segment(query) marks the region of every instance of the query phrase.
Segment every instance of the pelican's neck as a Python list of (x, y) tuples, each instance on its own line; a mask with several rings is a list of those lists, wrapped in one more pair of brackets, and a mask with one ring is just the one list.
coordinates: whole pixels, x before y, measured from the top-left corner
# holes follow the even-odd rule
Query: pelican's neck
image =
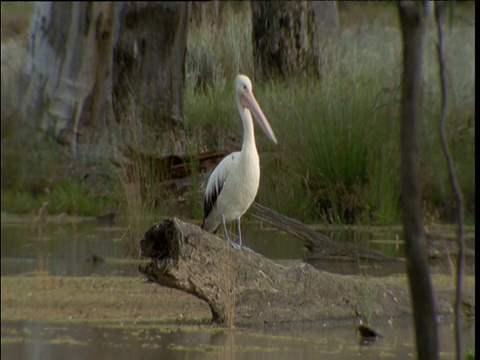
[(252, 150), (256, 152), (256, 146), (254, 132), (254, 126), (251, 113), (247, 108), (245, 108), (239, 104), (238, 108), (239, 108), (240, 115), (242, 119), (244, 134), (242, 149), (242, 152)]

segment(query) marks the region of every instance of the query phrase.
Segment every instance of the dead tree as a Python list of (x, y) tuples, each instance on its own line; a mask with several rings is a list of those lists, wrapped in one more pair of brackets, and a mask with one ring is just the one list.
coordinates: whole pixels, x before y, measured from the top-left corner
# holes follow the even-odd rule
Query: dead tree
[(107, 2), (92, 2), (50, 3), (38, 2), (33, 4), (28, 46), (20, 83), (20, 111), (27, 125), (51, 133), (58, 142), (75, 150), (77, 143), (110, 144), (117, 130), (117, 122), (124, 120), (124, 114), (137, 113), (131, 108), (141, 106), (144, 116), (135, 118), (143, 120), (152, 115), (152, 123), (179, 122), (182, 118), (183, 90), (187, 27), (190, 14), (191, 3)]
[[(303, 261), (287, 267), (278, 264), (252, 251), (235, 249), (225, 240), (204, 231), (199, 227), (173, 218), (154, 224), (146, 233), (141, 243), (142, 256), (152, 258), (150, 263), (140, 265), (139, 270), (152, 282), (187, 292), (207, 302), (211, 309), (213, 321), (219, 324), (258, 325), (287, 322), (304, 322), (335, 318), (352, 319), (369, 313), (373, 316), (399, 316), (410, 312), (407, 279), (396, 276), (384, 278), (373, 278), (339, 275), (317, 270)], [(439, 288), (436, 292), (439, 313), (450, 313), (454, 290), (449, 288)], [(470, 278), (467, 282), (468, 293), (473, 293), (474, 279)]]
[(415, 324), (417, 352), (419, 359), (438, 359), (438, 342), (435, 301), (429, 274), (425, 245), (422, 241), (422, 215), (420, 185), (420, 143), (421, 133), (420, 129), (423, 103), (422, 78), (422, 69), (424, 25), (424, 17), (422, 3), (399, 2), (399, 9), (400, 21), (404, 44), (403, 58), (401, 134), (401, 148), (403, 225), (406, 248), (407, 266)]

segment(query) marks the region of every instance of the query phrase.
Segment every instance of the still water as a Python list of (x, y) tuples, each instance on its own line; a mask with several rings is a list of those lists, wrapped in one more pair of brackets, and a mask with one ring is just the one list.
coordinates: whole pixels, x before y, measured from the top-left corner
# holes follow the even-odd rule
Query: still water
[[(371, 343), (362, 343), (353, 323), (328, 322), (295, 328), (239, 329), (231, 331), (207, 326), (192, 326), (185, 329), (181, 327), (150, 324), (113, 324), (91, 325), (82, 324), (64, 325), (26, 321), (22, 322), (2, 322), (2, 340), (1, 351), (2, 359), (173, 359), (251, 359), (256, 360), (279, 359), (332, 359), (336, 360), (361, 358), (366, 359), (392, 358), (397, 359), (415, 359), (415, 352), (412, 325), (410, 319), (397, 319), (393, 322), (384, 321), (373, 324), (382, 337)], [(440, 321), (439, 334), (441, 359), (454, 359), (453, 331), (450, 321)], [(463, 337), (463, 348), (475, 348), (474, 323), (464, 324), (462, 331)]]
[[(413, 326), (410, 317), (401, 319), (377, 320), (370, 324), (383, 336), (370, 345), (361, 343), (356, 328), (357, 322), (328, 321), (300, 326), (253, 329), (238, 329), (231, 331), (207, 325), (193, 325), (185, 326), (158, 324), (154, 321), (145, 323), (51, 323), (31, 321), (2, 321), (1, 356), (6, 359), (128, 359), (136, 358), (149, 359), (306, 359), (397, 358), (414, 358)], [(93, 222), (79, 224), (47, 225), (40, 233), (23, 224), (1, 224), (1, 266), (2, 276), (32, 275), (39, 271), (60, 276), (139, 276), (136, 264), (124, 260), (126, 253), (122, 240), (127, 229), (119, 227), (108, 227)], [(297, 261), (303, 257), (303, 249), (300, 241), (286, 234), (252, 223), (244, 226), (243, 234), (246, 245), (258, 252), (281, 263)], [(325, 262), (322, 266), (324, 270), (342, 273), (363, 273), (371, 276), (404, 272), (404, 264), (370, 267), (356, 263), (342, 264)], [(375, 248), (395, 256), (403, 256), (403, 245), (401, 241), (390, 241), (378, 242), (378, 235), (367, 234), (355, 239), (356, 243)], [(454, 348), (452, 322), (450, 318), (441, 318), (439, 332), (442, 358), (453, 358)], [(462, 329), (464, 349), (475, 348), (474, 320), (465, 323)], [(106, 260), (96, 264), (92, 259), (93, 254)]]

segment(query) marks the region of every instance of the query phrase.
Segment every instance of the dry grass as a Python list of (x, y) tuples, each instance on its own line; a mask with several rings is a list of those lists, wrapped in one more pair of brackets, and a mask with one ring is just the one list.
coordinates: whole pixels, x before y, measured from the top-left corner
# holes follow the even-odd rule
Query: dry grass
[(224, 268), (223, 276), (222, 280), (223, 288), (225, 299), (225, 313), (226, 317), (225, 322), (226, 328), (233, 329), (235, 321), (235, 295), (236, 275), (236, 271), (235, 258), (234, 251), (228, 251), (228, 260), (223, 262)]
[[(159, 286), (155, 284), (147, 284), (138, 277), (73, 277), (43, 276), (1, 276), (1, 314), (2, 320), (22, 320), (55, 322), (75, 320), (82, 321), (154, 321), (166, 323), (189, 324), (210, 323), (211, 313), (209, 306), (204, 302), (193, 296), (181, 291)], [(431, 279), (434, 289), (451, 289), (451, 276), (435, 275)], [(386, 278), (373, 278), (369, 280), (375, 286), (379, 284), (383, 287), (387, 278), (389, 284), (406, 284), (405, 277), (394, 276)], [(464, 278), (464, 290), (466, 295), (474, 299), (475, 289), (475, 280), (472, 275)], [(448, 306), (445, 302), (446, 298), (442, 295), (442, 305), (444, 309)], [(404, 292), (402, 296), (408, 296), (408, 291)], [(442, 290), (439, 294), (445, 294)]]

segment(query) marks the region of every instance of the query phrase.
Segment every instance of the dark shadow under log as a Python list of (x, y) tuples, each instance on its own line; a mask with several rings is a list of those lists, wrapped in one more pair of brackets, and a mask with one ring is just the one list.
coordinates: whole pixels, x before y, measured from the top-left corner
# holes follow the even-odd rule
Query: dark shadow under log
[[(142, 255), (151, 258), (151, 262), (140, 266), (139, 270), (150, 280), (164, 286), (180, 289), (206, 301), (211, 309), (214, 322), (224, 325), (230, 323), (238, 326), (271, 324), (276, 323), (316, 321), (326, 319), (346, 319), (361, 316), (399, 316), (410, 312), (410, 303), (406, 276), (394, 276), (379, 278), (339, 275), (317, 270), (303, 261), (287, 267), (278, 264), (252, 251), (234, 249), (224, 240), (213, 234), (205, 232), (198, 226), (173, 218), (154, 224), (147, 232), (141, 243)], [(451, 305), (453, 297), (453, 288), (450, 283), (451, 278), (446, 276), (436, 276), (434, 280), (438, 313), (451, 313)], [(465, 280), (465, 291), (472, 297), (474, 293), (474, 279), (470, 277)], [(468, 302), (473, 303), (472, 299), (465, 297)]]

